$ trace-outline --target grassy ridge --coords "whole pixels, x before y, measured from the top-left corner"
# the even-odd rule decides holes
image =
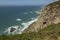
[[[56,25],[51,25],[41,30],[36,33],[37,32],[29,33],[24,33],[20,35],[13,35],[15,36],[9,35],[11,36],[4,35],[0,36],[0,40],[60,40],[60,24],[54,24]]]

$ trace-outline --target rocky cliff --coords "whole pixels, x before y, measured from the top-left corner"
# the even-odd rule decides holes
[[[60,23],[60,1],[56,1],[58,2],[54,2],[49,4],[44,8],[42,10],[40,13],[39,19],[35,22],[28,27],[30,28],[25,29],[24,33],[28,32],[26,33],[32,32],[36,32],[43,28],[48,27],[46,26],[56,24]]]

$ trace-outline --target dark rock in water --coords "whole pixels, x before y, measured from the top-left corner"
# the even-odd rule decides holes
[[[16,29],[11,27],[10,32],[14,32]]]

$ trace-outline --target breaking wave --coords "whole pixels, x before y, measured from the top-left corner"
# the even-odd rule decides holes
[[[20,34],[26,29],[34,22],[36,22],[38,18],[36,18],[30,21],[21,23],[21,25],[11,26],[4,31],[5,34]]]
[[[18,18],[17,17],[16,21],[22,21],[22,19]]]
[[[29,13],[33,13],[31,10]]]
[[[39,11],[35,11],[36,14],[40,14],[40,12]]]
[[[27,14],[29,13],[25,13],[23,14]]]
[[[23,14],[28,14],[31,13],[29,14],[37,13],[35,14],[40,14],[40,12],[38,11],[29,11],[31,12],[26,12]]]

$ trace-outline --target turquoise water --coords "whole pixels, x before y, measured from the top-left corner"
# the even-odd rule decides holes
[[[22,22],[26,22],[32,20],[33,18],[37,18],[39,14],[36,13],[43,7],[41,6],[6,6],[4,7],[0,7],[0,34],[2,34],[8,27],[17,25],[21,25]],[[20,21],[19,22],[19,20],[20,20]]]

